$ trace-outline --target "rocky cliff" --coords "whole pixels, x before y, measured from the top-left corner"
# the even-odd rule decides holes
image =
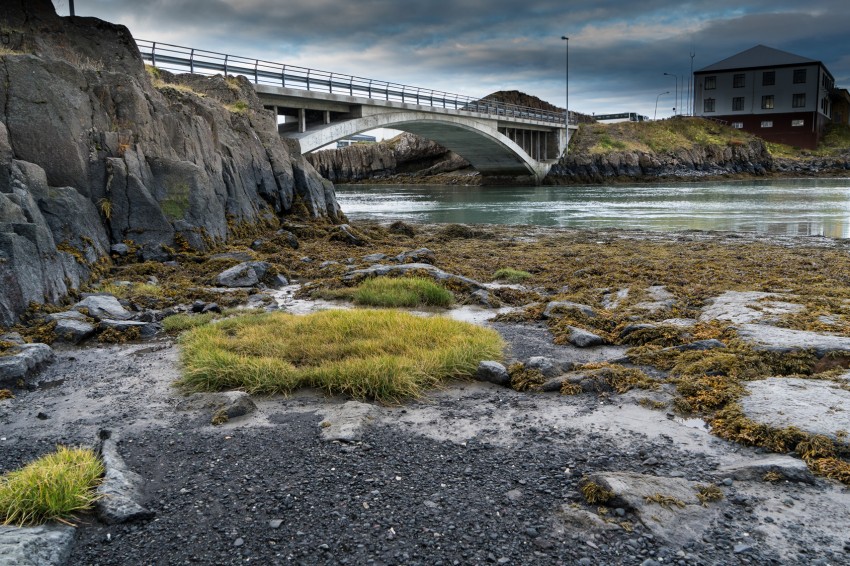
[[[465,173],[464,178],[477,177],[466,160],[433,141],[408,133],[403,133],[390,140],[376,143],[355,144],[341,149],[320,151],[309,154],[305,157],[325,179],[340,183],[370,180],[375,181],[391,179],[395,182],[426,182],[434,176],[457,172]]]
[[[598,183],[622,181],[658,181],[664,178],[696,178],[715,177],[739,174],[763,175],[773,170],[774,160],[762,140],[724,126],[698,119],[683,119],[664,122],[583,125],[571,138],[569,152],[553,165],[544,182],[550,184]]]
[[[643,180],[656,182],[664,178],[711,177],[740,174],[763,175],[772,170],[773,160],[761,141],[754,141],[746,144],[722,147],[706,146],[693,146],[659,154],[648,150],[614,151],[600,154],[570,153],[552,167],[544,182],[550,184],[598,183],[617,181]]]
[[[188,245],[199,249],[226,239],[235,225],[270,221],[293,212],[333,219],[341,217],[331,183],[322,179],[296,148],[283,143],[277,135],[273,115],[264,111],[249,83],[241,78],[175,76],[147,71],[128,29],[92,18],[59,18],[49,0],[7,0],[0,15],[0,272],[0,325],[10,325],[30,303],[55,302],[84,283],[117,242],[130,242],[146,258],[165,258],[169,247]]]

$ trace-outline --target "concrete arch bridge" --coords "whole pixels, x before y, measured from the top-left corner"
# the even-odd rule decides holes
[[[413,133],[432,140],[462,156],[485,177],[524,177],[538,184],[566,149],[570,133],[578,127],[571,121],[567,125],[564,112],[555,112],[393,83],[142,40],[136,40],[143,57],[152,64],[171,71],[204,74],[222,73],[244,75],[252,81],[263,105],[278,115],[278,131],[282,137],[298,140],[304,154],[361,132],[384,127]]]

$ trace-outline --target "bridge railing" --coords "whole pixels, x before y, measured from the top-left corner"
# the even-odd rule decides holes
[[[301,90],[324,92],[406,103],[439,108],[460,110],[493,116],[501,116],[555,123],[564,123],[565,116],[563,112],[545,110],[429,89],[261,60],[140,39],[135,39],[144,60],[156,67],[176,73],[243,75],[256,84],[265,84]]]

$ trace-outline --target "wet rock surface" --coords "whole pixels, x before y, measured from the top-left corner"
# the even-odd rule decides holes
[[[740,403],[745,415],[758,422],[777,428],[792,426],[811,434],[821,434],[837,440],[837,435],[850,433],[850,391],[842,388],[838,382],[790,378],[770,378],[748,383],[747,388],[749,394],[741,399]]]

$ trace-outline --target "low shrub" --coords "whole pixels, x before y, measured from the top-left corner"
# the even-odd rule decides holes
[[[91,449],[59,447],[56,452],[46,455],[18,470],[10,472],[0,477],[0,521],[5,525],[36,525],[52,520],[69,521],[74,513],[89,509],[97,497],[95,490],[104,472],[104,466]]]
[[[420,317],[394,310],[332,310],[301,316],[280,312],[236,317],[190,330],[181,337],[181,352],[184,375],[177,384],[189,390],[241,389],[256,393],[288,393],[301,387],[315,387],[330,393],[339,393],[360,399],[373,399],[390,403],[421,395],[424,390],[451,378],[464,378],[473,375],[481,360],[502,358],[504,343],[496,331],[442,317]]]
[[[414,307],[422,305],[448,307],[454,302],[454,296],[450,291],[430,280],[416,277],[402,278],[387,278],[379,277],[366,280],[358,286],[353,295],[354,303],[362,305],[384,307]]]

